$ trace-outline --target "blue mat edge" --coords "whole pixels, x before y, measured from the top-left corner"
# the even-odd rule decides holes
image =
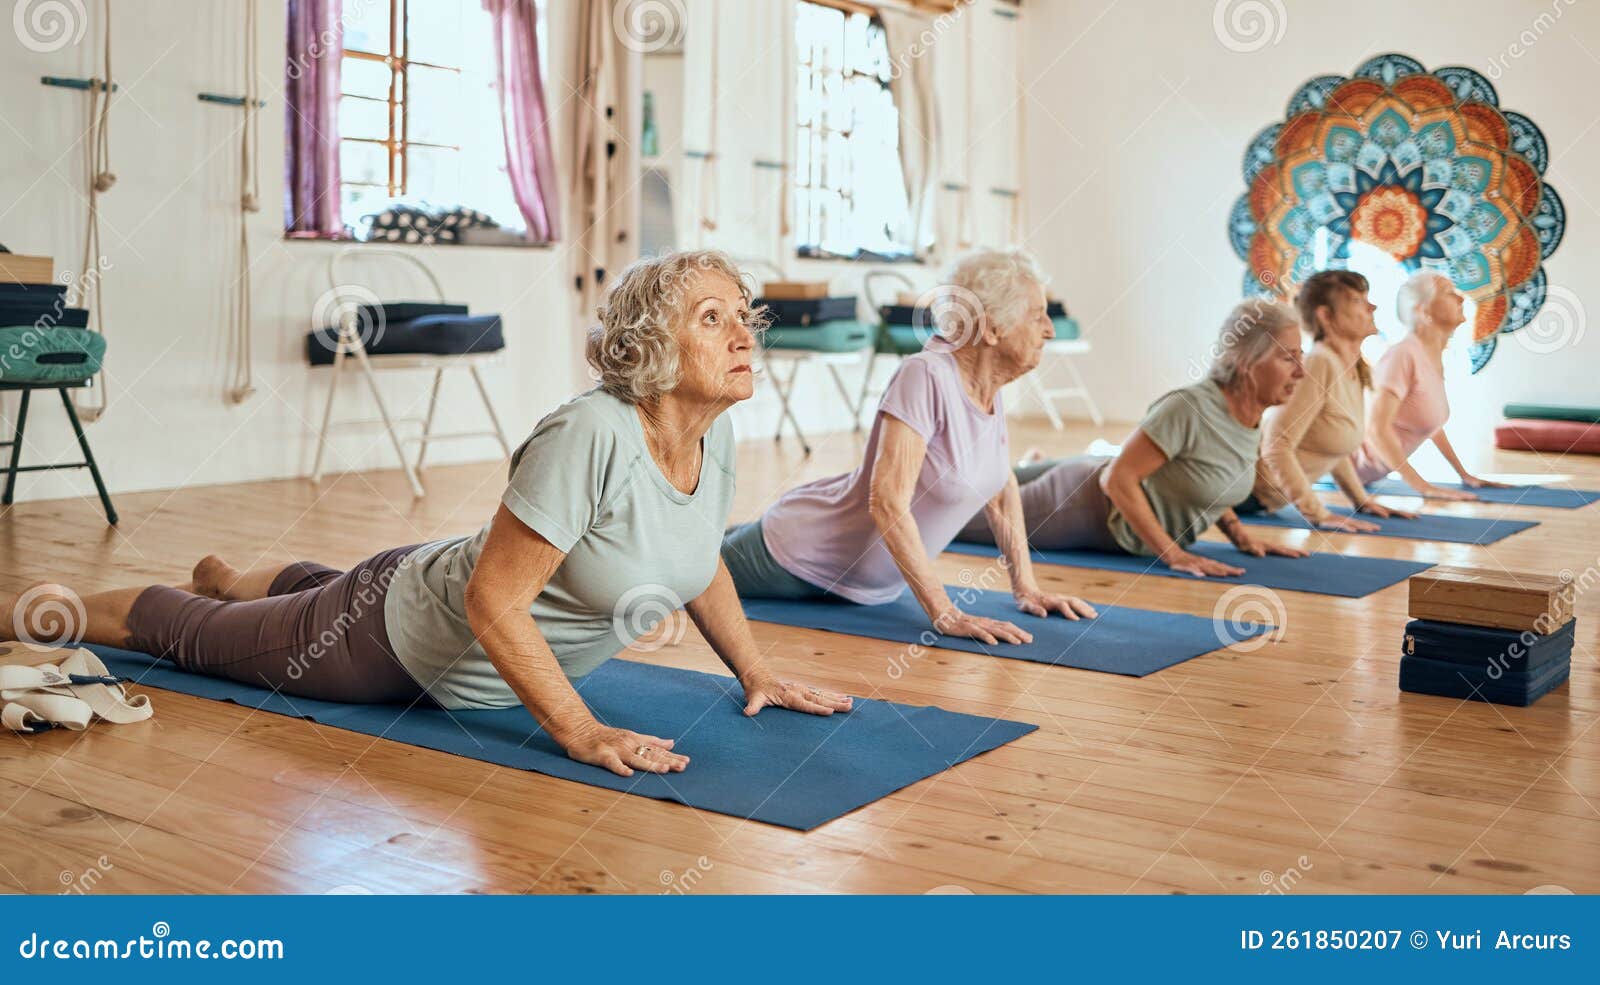
[[[333,728],[378,740],[471,760],[519,772],[530,772],[552,779],[678,805],[691,809],[807,833],[907,788],[1040,730],[1037,724],[1001,718],[951,711],[936,705],[910,705],[878,699],[856,698],[897,707],[987,721],[979,738],[945,767],[884,791],[878,796],[850,803],[843,810],[800,823],[790,823],[690,804],[670,790],[665,793],[637,790],[638,782],[617,790],[533,768],[511,766],[467,755],[424,742],[406,741],[386,735],[377,735],[307,715],[264,707],[278,693],[220,678],[188,673],[147,653],[99,644],[81,644],[105,660],[112,661],[132,657],[148,660],[152,668],[168,671],[214,685],[259,694],[262,704],[253,704],[234,695],[218,697],[193,691],[167,688],[133,678],[129,681],[136,686],[157,689]],[[714,677],[725,676],[634,661],[622,661],[667,672]],[[650,775],[640,773],[640,781]]]
[[[1372,536],[1432,543],[1457,543],[1472,546],[1489,546],[1538,525],[1541,521],[1498,518],[1461,517],[1448,514],[1424,514],[1428,518],[1449,521],[1459,520],[1478,521],[1486,524],[1490,532],[1497,534],[1490,539],[1466,540],[1454,540],[1414,536],[1403,533],[1377,531],[1356,533],[1315,528],[1290,506],[1274,513],[1239,513],[1239,518],[1242,523],[1280,529],[1315,530],[1324,533],[1351,536]],[[1354,516],[1382,524],[1381,518],[1361,516],[1349,508],[1334,506],[1330,510],[1339,515]],[[1505,528],[1500,533],[1496,528]]]
[[[1289,591],[1326,597],[1360,599],[1390,588],[1427,569],[1437,566],[1440,562],[1368,557],[1324,552],[1312,552],[1312,557],[1323,556],[1352,559],[1410,569],[1407,573],[1380,587],[1359,595],[1339,592],[1316,592],[1305,589],[1266,587],[1274,591]],[[1154,558],[1149,558],[1150,565],[1145,571],[1133,573],[1135,577],[1146,575],[1225,585],[1260,584],[1245,578],[1202,578],[1167,568]],[[1088,565],[1078,565],[1052,560],[1051,554],[1072,552],[1054,552],[1030,547],[1030,557],[1034,563],[1085,570],[1108,571],[1114,573],[1126,573],[1117,568]],[[997,551],[994,545],[959,541],[953,541],[945,551],[972,556],[983,556],[987,553]],[[1220,542],[1200,541],[1196,545],[1213,545],[1219,548],[1230,547]]]

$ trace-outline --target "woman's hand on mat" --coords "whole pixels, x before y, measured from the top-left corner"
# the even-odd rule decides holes
[[[1371,533],[1380,529],[1380,524],[1350,516],[1331,515],[1327,518],[1315,524],[1320,529],[1351,533]]]
[[[1483,479],[1472,474],[1463,474],[1461,478],[1461,484],[1469,488],[1515,488],[1512,484]]]
[[[1358,512],[1366,513],[1379,518],[1415,519],[1419,514],[1388,507],[1373,500],[1368,500],[1357,507]]]
[[[671,752],[675,741],[605,725],[592,721],[562,743],[569,757],[577,761],[604,768],[625,777],[632,776],[636,770],[655,773],[682,772],[690,763],[689,757]]]
[[[847,712],[852,709],[853,700],[850,696],[777,678],[769,674],[758,677],[743,685],[746,699],[744,715],[753,716],[765,707],[777,707],[822,716],[829,716],[837,712]]]
[[[1430,484],[1418,491],[1426,498],[1432,498],[1453,501],[1476,501],[1479,497],[1475,494],[1464,489],[1454,489]]]
[[[1057,612],[1071,620],[1082,618],[1095,618],[1098,612],[1087,602],[1080,598],[1044,592],[1036,588],[1018,590],[1013,592],[1017,607],[1020,611],[1039,617],[1047,617],[1052,612]]]
[[[1170,553],[1163,558],[1164,563],[1172,570],[1202,577],[1229,577],[1245,574],[1245,569],[1217,561],[1213,559],[1179,550]]]
[[[1310,552],[1304,549],[1284,546],[1269,542],[1257,540],[1247,535],[1241,534],[1231,540],[1235,547],[1240,551],[1256,557],[1264,557],[1270,555],[1297,558],[1308,557]]]
[[[1031,634],[1010,622],[973,615],[952,607],[932,619],[934,629],[942,635],[975,639],[988,645],[996,645],[1001,642],[1016,644],[1032,643],[1033,638]]]

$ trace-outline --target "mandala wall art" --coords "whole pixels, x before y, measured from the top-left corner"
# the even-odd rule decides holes
[[[1245,294],[1289,294],[1314,271],[1317,253],[1330,268],[1347,265],[1351,240],[1386,251],[1409,270],[1432,269],[1447,275],[1475,303],[1471,355],[1474,374],[1488,364],[1499,336],[1528,326],[1546,299],[1547,281],[1542,262],[1559,247],[1566,219],[1560,196],[1542,179],[1550,158],[1544,134],[1526,115],[1500,108],[1496,91],[1487,78],[1467,67],[1444,67],[1429,71],[1413,58],[1389,53],[1367,61],[1349,77],[1322,75],[1304,83],[1289,101],[1284,121],[1265,127],[1250,143],[1242,163],[1246,189],[1229,216],[1233,250],[1247,263]]]

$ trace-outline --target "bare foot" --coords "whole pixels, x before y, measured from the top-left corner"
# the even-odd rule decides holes
[[[203,557],[195,566],[192,572],[191,590],[196,594],[219,600],[233,600],[228,593],[240,576],[240,572],[215,554]]]

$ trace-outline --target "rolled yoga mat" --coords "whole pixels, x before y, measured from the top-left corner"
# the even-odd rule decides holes
[[[1019,612],[1009,593],[946,586],[954,602],[966,613],[1009,621],[1033,635],[1033,643],[989,645],[975,639],[939,635],[909,592],[888,605],[864,606],[840,599],[804,600],[747,599],[742,602],[748,619],[904,643],[1140,677],[1216,650],[1269,633],[1274,627],[1263,624],[1241,624],[1189,615],[1097,604],[1098,617],[1074,621],[1057,614],[1043,618]],[[899,654],[899,670],[913,672],[915,653]]]
[[[1580,508],[1600,499],[1600,491],[1582,490],[1544,486],[1524,486],[1509,488],[1490,488],[1468,489],[1458,483],[1435,483],[1443,488],[1462,489],[1476,494],[1480,503],[1573,509]],[[1420,493],[1412,489],[1403,480],[1385,478],[1368,484],[1366,488],[1371,494],[1402,497],[1423,498]],[[1336,488],[1331,481],[1323,480],[1315,483],[1315,489],[1330,490]]]
[[[1354,517],[1378,524],[1380,530],[1351,535],[1403,538],[1416,540],[1483,545],[1491,544],[1538,524],[1534,521],[1513,520],[1433,514],[1420,515],[1414,519],[1382,518],[1356,512],[1344,507],[1330,506],[1330,512],[1343,517]],[[1275,513],[1238,513],[1240,520],[1246,524],[1297,529],[1316,529],[1291,505]]]
[[[1195,580],[1230,585],[1255,585],[1268,588],[1353,598],[1360,598],[1393,585],[1433,566],[1432,562],[1418,562],[1317,553],[1304,558],[1269,556],[1259,558],[1240,552],[1229,545],[1199,541],[1188,548],[1190,552],[1245,569],[1244,576],[1203,578],[1173,571],[1154,558],[1113,552],[1032,550],[1032,558],[1039,563]],[[949,552],[995,557],[998,549],[991,545],[954,542],[947,548]]]
[[[639,773],[627,778],[573,760],[534,723],[525,708],[447,712],[436,708],[333,703],[286,696],[261,688],[184,672],[148,654],[91,645],[112,672],[141,685],[222,701],[580,783],[806,831],[1036,730],[1036,725],[857,698],[852,712],[825,717],[768,708],[752,719],[743,715],[739,686],[729,677],[613,659],[574,684],[600,722],[677,740],[675,750],[692,758],[686,771],[662,775]]]
[[[1600,407],[1589,407],[1549,405],[1526,403],[1507,403],[1503,409],[1503,417],[1514,418],[1566,421],[1600,425]]]

